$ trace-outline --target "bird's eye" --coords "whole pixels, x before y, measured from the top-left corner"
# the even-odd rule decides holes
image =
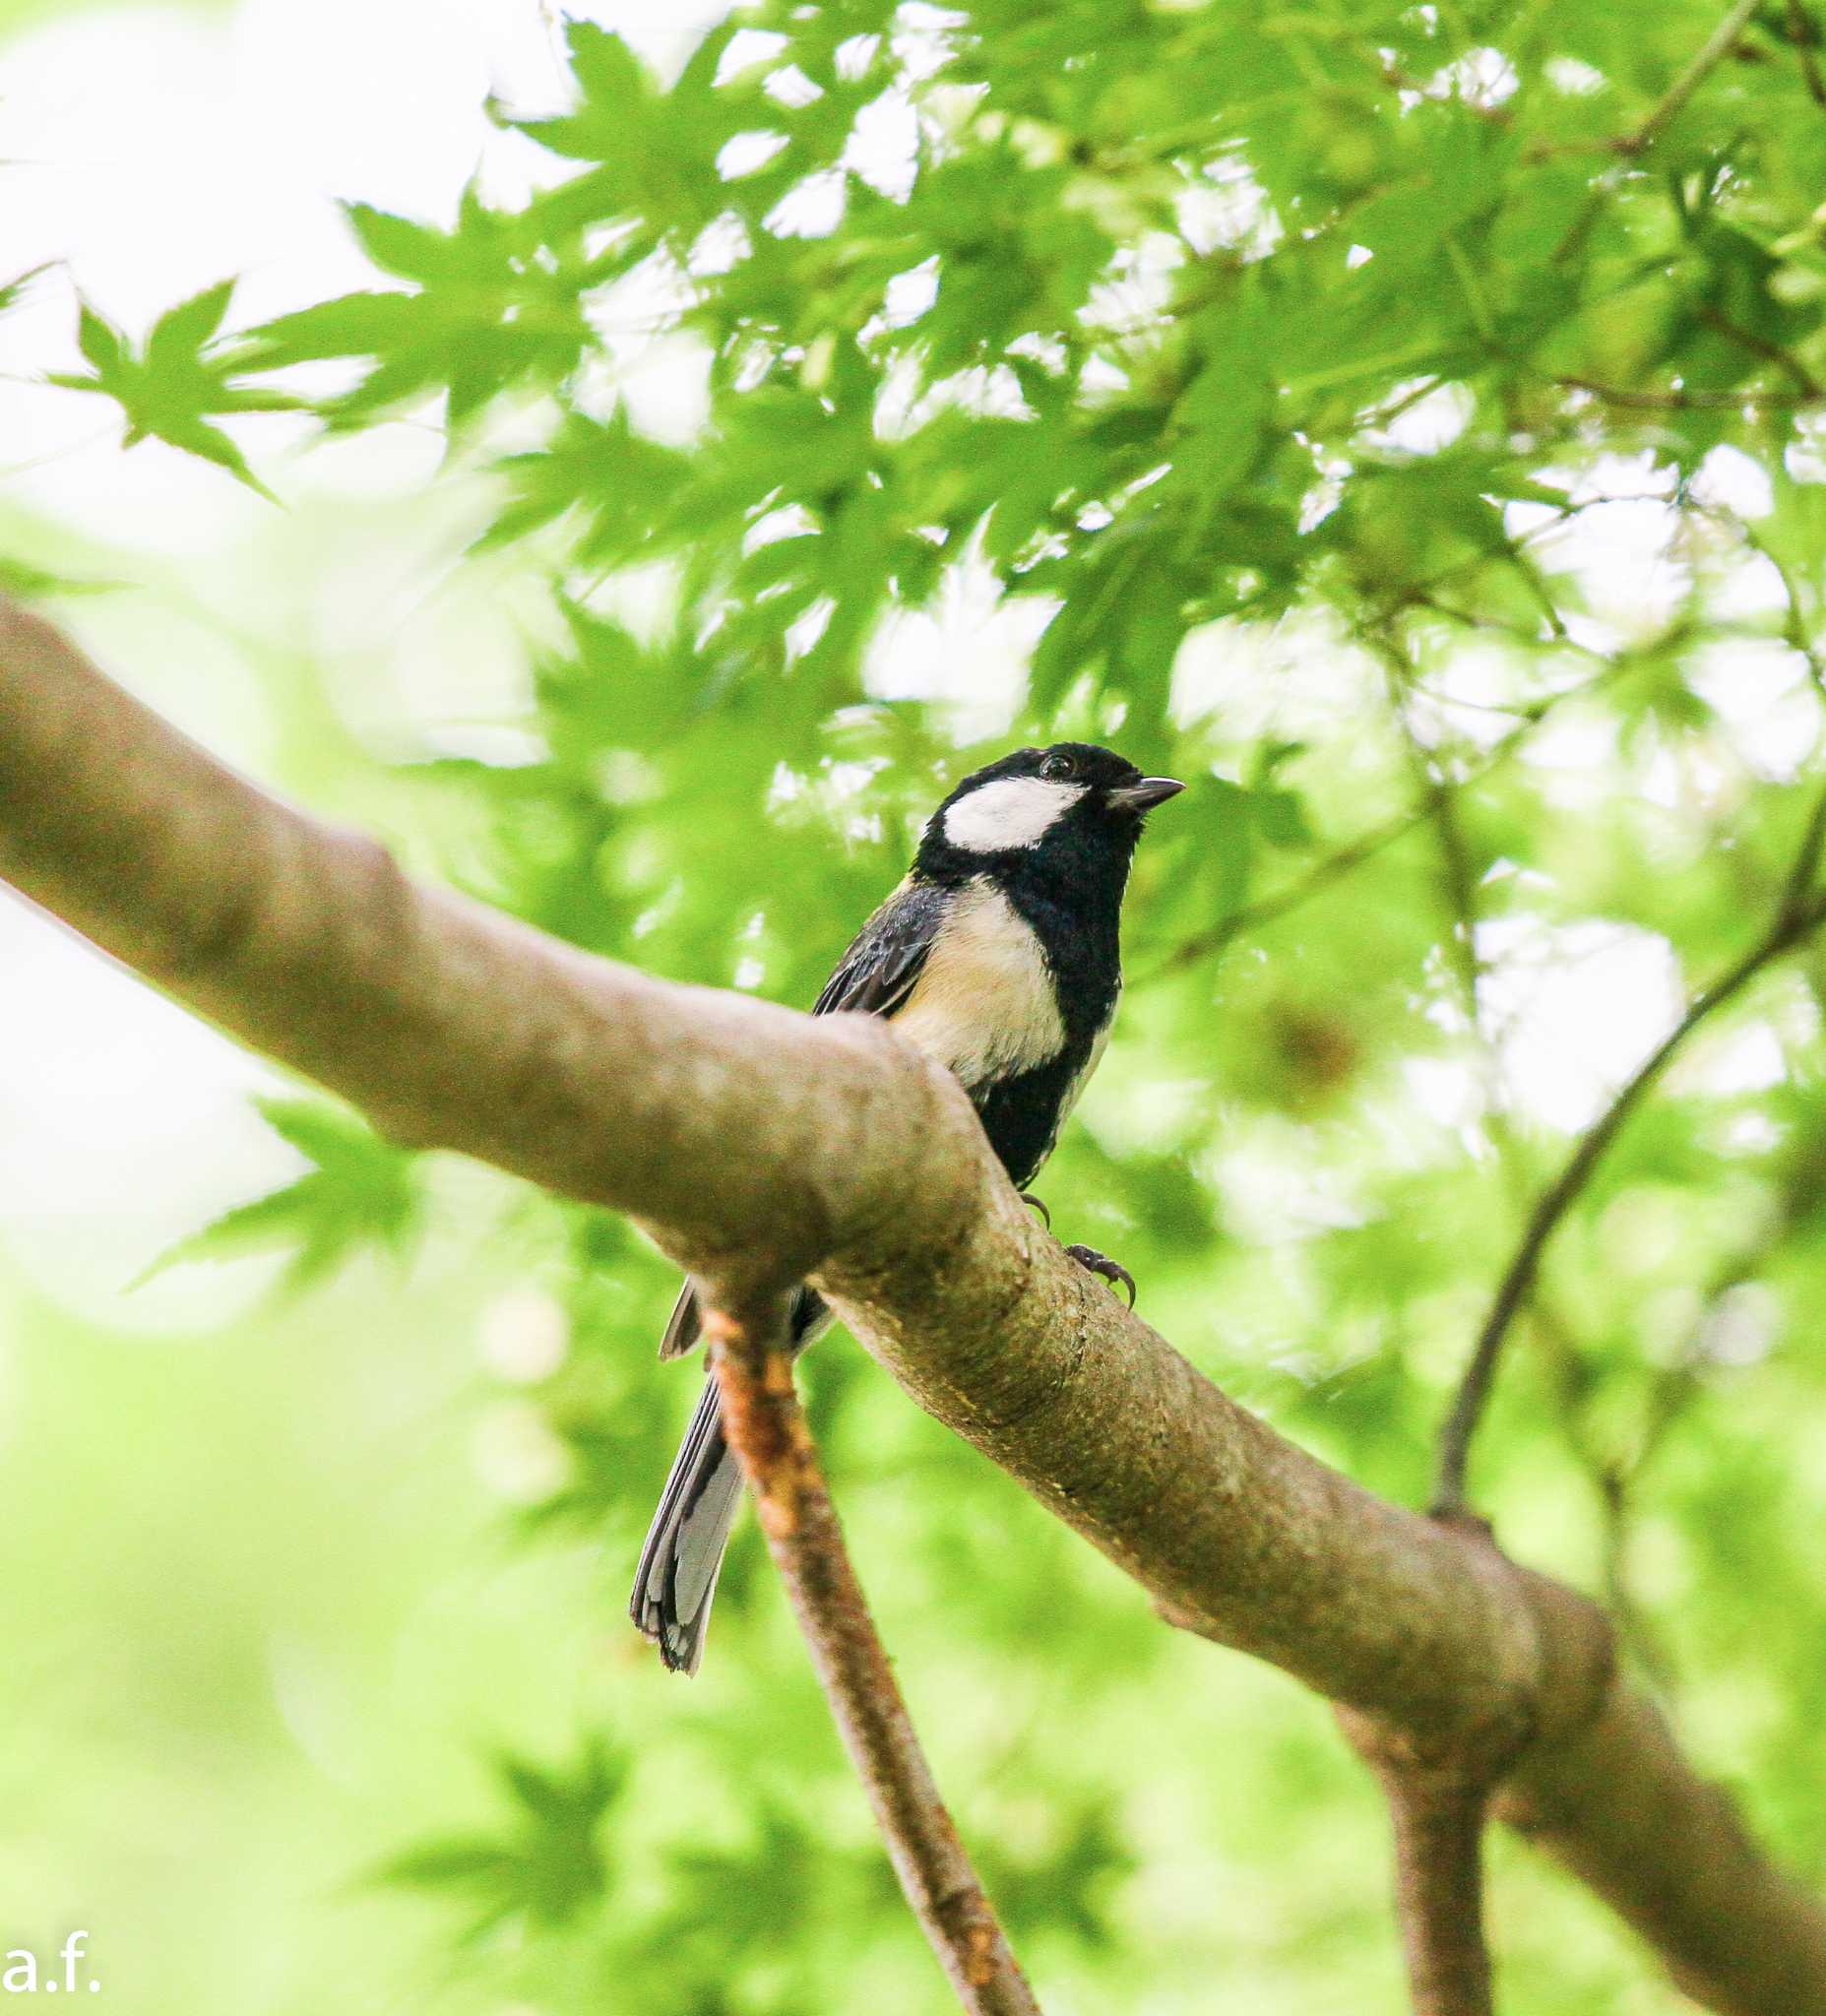
[[[1070,780],[1072,773],[1072,764],[1067,756],[1052,753],[1043,760],[1039,768],[1039,776],[1046,781],[1061,782]]]

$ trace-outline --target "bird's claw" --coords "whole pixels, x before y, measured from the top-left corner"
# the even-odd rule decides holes
[[[1022,1192],[1023,1200],[1038,1212],[1046,1229],[1050,1231],[1051,1222],[1049,1209],[1041,1198],[1034,1194]]]
[[[1075,1244],[1065,1248],[1068,1255],[1089,1271],[1114,1286],[1119,1283],[1126,1288],[1131,1310],[1136,1304],[1137,1291],[1133,1276],[1123,1267],[1093,1247],[1081,1244]]]

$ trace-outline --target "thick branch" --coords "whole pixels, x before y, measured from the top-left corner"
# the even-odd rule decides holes
[[[807,1425],[795,1395],[788,1354],[771,1341],[780,1327],[765,1296],[754,1311],[735,1317],[713,1304],[705,1313],[705,1332],[722,1394],[724,1427],[755,1496],[761,1526],[786,1587],[845,1745],[863,1785],[906,1897],[965,2009],[975,2016],[1039,2016],[1039,2009],[938,1793],[851,1564]],[[777,1320],[785,1305],[770,1298]]]
[[[45,625],[0,611],[0,875],[234,1033],[356,1102],[398,1138],[470,1152],[562,1193],[631,1212],[696,1272],[766,1289],[808,1273],[916,1401],[1002,1466],[1146,1588],[1171,1620],[1271,1661],[1334,1699],[1462,1756],[1526,1742],[1506,1796],[1550,1847],[1673,1960],[1691,1993],[1732,2016],[1826,2016],[1826,1915],[1753,1853],[1720,1801],[1680,1760],[1655,1711],[1615,1680],[1605,1621],[1584,1600],[1512,1566],[1484,1543],[1376,1499],[1239,1410],[1062,1252],[1007,1184],[957,1083],[877,1023],[842,1015],[814,1020],[742,997],[669,985],[558,945],[476,905],[409,883],[373,846],[319,826],[236,779],[110,684]]]

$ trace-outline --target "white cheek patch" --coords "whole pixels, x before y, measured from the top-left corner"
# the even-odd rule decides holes
[[[978,788],[951,806],[944,815],[943,836],[950,845],[974,852],[989,852],[1032,846],[1085,794],[1087,787],[1028,777],[998,779]]]

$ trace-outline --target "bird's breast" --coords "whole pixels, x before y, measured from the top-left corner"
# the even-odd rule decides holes
[[[952,905],[912,992],[892,1021],[895,1029],[948,1067],[968,1088],[1042,1067],[1061,1054],[1067,1040],[1053,977],[1038,935],[998,890],[984,879],[968,884]]]

